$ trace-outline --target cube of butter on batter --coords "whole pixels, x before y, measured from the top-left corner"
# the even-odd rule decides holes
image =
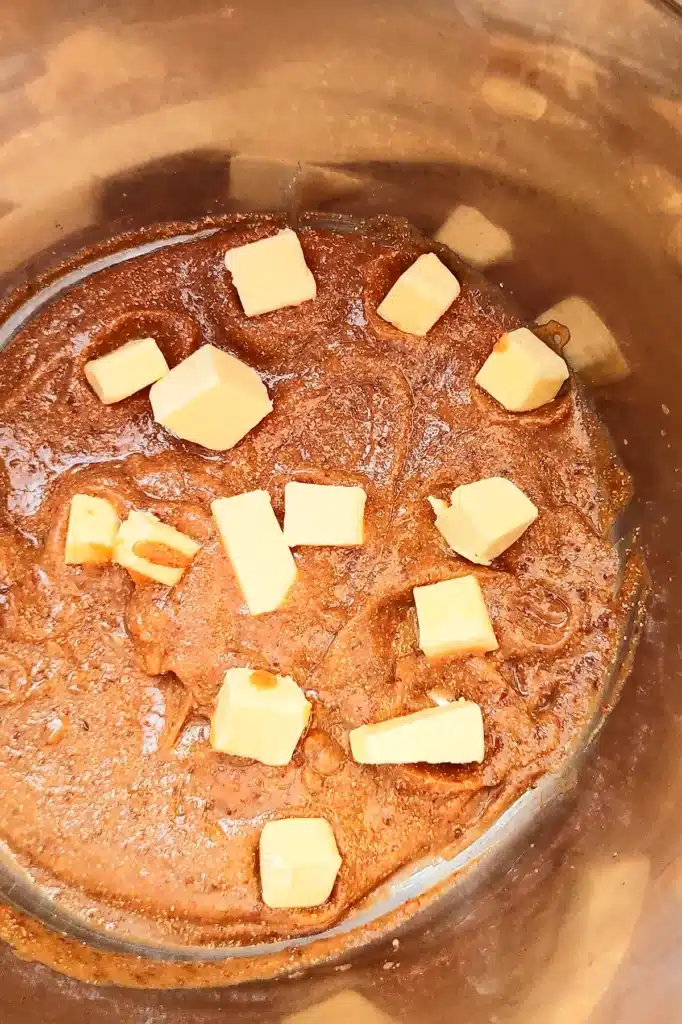
[[[357,546],[364,544],[364,511],[366,500],[366,491],[359,486],[321,485],[291,481],[285,487],[284,537],[289,546]]]
[[[235,357],[211,345],[204,345],[171,370],[166,376],[151,388],[150,397],[155,420],[179,437],[217,451],[231,449],[271,411],[273,407],[266,388],[257,372]]]
[[[527,328],[519,328],[506,334],[498,341],[476,377],[476,383],[508,410],[517,412],[532,411],[553,400],[569,376],[568,368],[564,360]]]
[[[307,726],[311,711],[311,705],[293,678],[247,668],[234,668],[226,672],[211,722],[210,742],[213,749],[231,755],[254,759],[266,765],[281,766],[289,763],[300,738]]]
[[[445,313],[460,293],[461,288],[458,280],[433,252],[420,256],[398,279],[376,310],[378,315],[401,331],[423,337]]]
[[[485,753],[483,721],[480,708],[476,703],[460,700],[407,715],[393,718],[379,723],[362,726],[350,732],[350,741],[353,757],[358,763],[373,764],[443,763],[462,764],[482,761]]]
[[[98,564],[110,562],[112,557],[115,539],[120,526],[120,520],[116,511],[110,502],[106,499],[85,494],[74,494],[71,500],[64,559],[66,564]]]
[[[325,818],[288,818],[268,822],[261,832],[259,856],[261,885],[263,902],[272,909],[317,907],[326,902],[331,894],[342,862],[332,827]]]
[[[428,498],[436,514],[436,527],[453,550],[470,561],[479,564],[488,565],[521,537],[538,516],[538,509],[512,481],[499,477],[492,477],[457,487],[452,493],[450,506],[433,498]]]
[[[297,576],[296,564],[273,510],[269,494],[263,490],[244,493],[233,497],[216,499],[211,506],[224,548],[231,563],[250,613],[256,615],[274,611],[282,604]]]
[[[117,349],[101,357],[86,363],[84,369],[86,378],[97,395],[104,404],[111,404],[119,402],[161,379],[170,371],[165,358],[154,338],[144,338],[130,341]]]
[[[419,629],[419,646],[429,659],[438,660],[450,657],[465,657],[495,650],[499,647],[478,580],[473,576],[461,576],[452,579],[413,588]]]
[[[168,586],[174,586],[182,577],[186,569],[202,546],[185,534],[162,522],[151,513],[133,510],[121,525],[115,542],[113,561],[123,567],[152,581]]]
[[[283,229],[276,234],[230,250],[225,254],[225,266],[230,272],[244,311],[248,318],[286,307],[297,306],[306,301],[316,298],[317,290],[315,278],[305,262],[305,257],[298,237],[292,229]]]

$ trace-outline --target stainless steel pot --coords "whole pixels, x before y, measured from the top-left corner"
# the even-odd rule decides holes
[[[109,6],[11,0],[0,40],[0,267],[5,293],[84,245],[126,228],[224,210],[274,208],[402,215],[485,264],[492,279],[511,291],[532,318],[570,296],[569,314],[592,341],[576,358],[638,488],[636,509],[655,589],[649,619],[630,682],[601,733],[549,809],[533,806],[533,822],[494,843],[472,878],[402,931],[356,949],[347,958],[266,982],[233,988],[160,992],[91,987],[19,958],[6,947],[0,954],[0,1018],[5,1022],[110,1020],[135,1023],[234,1020],[334,1024],[334,1020],[522,1024],[677,1024],[682,983],[677,964],[682,947],[682,843],[677,823],[682,702],[679,636],[681,583],[677,507],[682,489],[680,324],[682,320],[682,23],[674,3],[658,5],[641,0],[601,0],[540,4],[535,0],[444,0],[326,3],[235,0],[232,5],[146,0]],[[62,939],[59,964],[73,974],[84,956],[73,938]],[[143,984],[169,983],[148,959],[135,965]],[[92,949],[89,963],[107,981],[107,953]],[[20,952],[32,923],[17,916],[16,942]]]

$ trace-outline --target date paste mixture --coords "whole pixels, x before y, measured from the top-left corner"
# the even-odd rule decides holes
[[[398,277],[428,246],[401,225],[370,226],[361,232],[299,224],[298,235],[317,284],[317,299],[248,319],[224,264],[225,251],[272,233],[278,223],[264,218],[225,218],[212,234],[156,249],[94,274],[54,298],[23,326],[0,356],[0,838],[57,903],[127,937],[197,943],[250,942],[314,933],[338,921],[394,872],[428,853],[459,849],[563,756],[586,722],[613,663],[625,614],[618,595],[619,561],[608,532],[629,490],[579,392],[569,380],[556,399],[531,413],[508,413],[473,381],[497,339],[522,323],[503,295],[463,265],[452,262],[463,292],[425,337],[404,334],[377,316],[376,308]],[[258,370],[275,409],[233,449],[219,454],[178,439],[153,421],[147,390],[116,404],[103,406],[85,379],[84,364],[134,338],[154,337],[172,368],[205,342],[224,349]],[[269,491],[281,523],[284,485],[290,481],[360,485],[366,490],[365,545],[356,548],[295,548],[298,580],[277,612],[249,616],[211,515],[211,500],[261,488]],[[76,492],[106,497],[120,510],[143,509],[198,540],[202,548],[177,586],[138,585],[120,565],[65,566],[64,545],[71,498]],[[226,669],[245,665],[293,676],[313,706],[310,724],[289,765],[278,768],[211,750],[208,724]],[[486,739],[484,762],[470,765],[360,765],[350,755],[350,729],[464,697],[482,707]],[[343,863],[329,901],[312,909],[271,909],[260,899],[257,846],[264,823],[291,816],[327,818],[333,829]],[[539,508],[539,519],[488,569],[455,555],[437,530],[427,496],[447,499],[454,488],[491,475],[511,478]],[[430,665],[418,647],[413,588],[467,573],[479,580],[500,647],[493,653]]]

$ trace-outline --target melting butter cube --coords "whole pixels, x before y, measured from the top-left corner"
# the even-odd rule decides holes
[[[502,336],[476,377],[476,383],[508,410],[518,412],[534,410],[554,399],[569,374],[565,361],[527,328],[519,328]]]
[[[450,506],[436,498],[428,498],[436,515],[436,527],[453,550],[474,563],[488,565],[514,543],[537,518],[538,509],[515,484],[505,478],[491,477],[470,484],[457,487],[452,493]]]
[[[284,535],[288,546],[355,546],[364,544],[364,513],[366,493],[362,487],[355,486],[322,485],[294,482],[285,485],[285,502]]]
[[[273,510],[269,494],[263,490],[249,492],[232,497],[216,499],[211,506],[226,553],[231,563],[250,613],[256,615],[273,611],[281,605],[297,576],[296,565]]]
[[[331,825],[323,818],[288,818],[269,822],[264,826],[260,839],[260,873],[263,902],[271,908],[307,908],[324,904],[331,894],[342,861]]]
[[[483,80],[480,90],[483,99],[489,106],[503,115],[514,118],[523,118],[532,121],[540,120],[545,114],[548,104],[548,99],[545,94],[521,82],[510,76],[497,74],[488,74]]]
[[[167,586],[174,586],[182,577],[187,567],[200,549],[201,545],[186,535],[161,521],[151,513],[133,510],[121,525],[115,542],[113,561],[135,574]]]
[[[512,238],[505,230],[492,222],[477,208],[462,205],[455,208],[435,235],[436,241],[443,243],[472,265],[482,269],[496,262],[509,258],[513,250]]]
[[[235,668],[227,671],[218,697],[216,709],[212,718],[210,740],[213,749],[230,755],[256,759],[265,765],[280,766],[288,764],[309,720],[312,707],[293,678],[247,668]]]
[[[110,502],[105,499],[85,494],[75,494],[71,500],[64,559],[66,564],[99,564],[111,561],[115,540],[120,524],[118,514]]]
[[[496,650],[498,645],[479,584],[475,576],[462,576],[413,589],[419,629],[419,646],[427,657],[436,660],[448,657],[467,656]]]
[[[305,1009],[282,1018],[281,1024],[347,1024],[351,1021],[355,1024],[398,1024],[397,1018],[388,1015],[354,989],[346,989],[321,1002],[316,1002]],[[399,946],[399,940],[394,940],[395,949]]]
[[[442,763],[463,764],[482,761],[485,753],[483,721],[480,708],[476,703],[460,700],[407,715],[393,718],[376,724],[365,725],[350,732],[350,741],[353,757],[358,763],[373,764]]]
[[[403,332],[421,336],[425,335],[449,308],[461,292],[459,281],[434,253],[427,253],[420,256],[398,279],[376,310],[379,316]]]
[[[305,262],[305,257],[298,237],[292,229],[285,229],[272,236],[229,250],[225,256],[225,266],[230,273],[247,317],[259,315],[285,307],[296,306],[317,296],[317,288],[315,278]]]
[[[617,382],[627,377],[630,372],[629,366],[613,334],[586,300],[576,295],[561,301],[537,318],[538,325],[554,320],[570,330],[570,339],[564,348],[562,354],[569,365],[587,383],[596,386]]]
[[[271,412],[273,407],[266,388],[256,371],[235,357],[211,345],[204,345],[179,364],[151,388],[150,397],[155,420],[179,437],[217,451],[230,449]]]
[[[144,338],[130,341],[117,349],[101,357],[86,363],[84,369],[86,378],[97,395],[104,404],[112,404],[123,400],[164,377],[170,370],[163,354],[153,338]]]

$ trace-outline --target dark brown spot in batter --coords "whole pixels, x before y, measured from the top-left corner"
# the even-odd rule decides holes
[[[252,673],[250,679],[251,684],[257,689],[266,690],[274,689],[277,685],[277,679],[275,675],[265,670],[257,670]]]

